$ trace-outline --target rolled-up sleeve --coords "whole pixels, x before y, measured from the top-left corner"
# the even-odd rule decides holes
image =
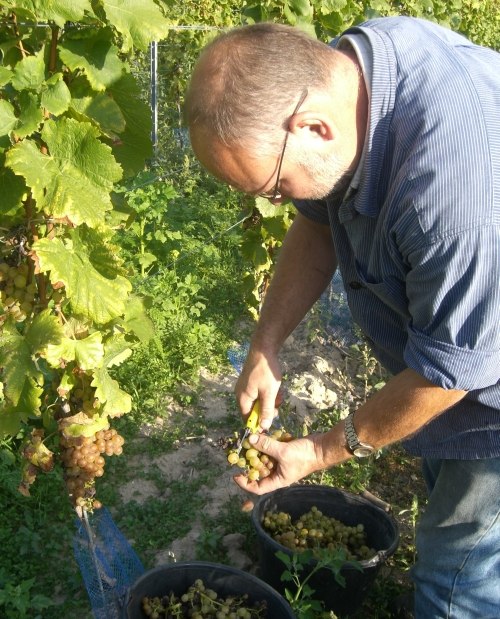
[[[465,230],[424,246],[410,256],[412,267],[407,275],[406,286],[411,320],[408,326],[408,340],[404,355],[406,364],[431,382],[444,388],[470,390],[481,389],[497,383],[500,378],[500,225],[488,224]]]

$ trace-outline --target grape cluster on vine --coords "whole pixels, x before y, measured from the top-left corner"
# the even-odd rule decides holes
[[[352,526],[347,525],[335,518],[323,514],[317,507],[313,507],[294,521],[289,513],[285,512],[267,511],[264,515],[262,526],[274,540],[291,550],[296,551],[311,549],[345,550],[346,560],[362,560],[372,558],[377,552],[368,546],[366,534],[363,523]]]
[[[228,451],[227,458],[229,464],[237,466],[245,471],[250,481],[257,481],[269,476],[276,465],[276,461],[272,458],[256,449],[246,438],[242,443],[240,452],[237,448],[232,448]],[[288,442],[294,439],[291,434],[281,429],[277,429],[270,434],[271,438],[283,442]]]
[[[89,509],[97,509],[101,507],[101,503],[95,498],[95,479],[102,476],[104,472],[105,460],[104,456],[120,455],[123,450],[124,438],[114,429],[99,431],[89,437],[67,437],[62,434],[60,442],[62,452],[61,456],[64,468],[64,476],[69,495],[74,506]]]
[[[2,304],[4,320],[9,315],[17,322],[24,322],[32,313],[36,301],[37,287],[35,282],[28,283],[29,275],[29,267],[27,263],[22,263],[17,266],[11,266],[6,262],[0,262],[0,298]]]
[[[185,592],[179,595],[171,593],[162,597],[151,597],[145,596],[142,600],[142,608],[146,616],[152,619],[181,619],[185,618],[196,619],[268,619],[267,604],[265,600],[250,604],[247,594],[237,595],[220,596],[217,592],[210,588],[206,587],[202,579],[197,579]]]

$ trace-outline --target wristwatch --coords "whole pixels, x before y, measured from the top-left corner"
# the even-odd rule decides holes
[[[350,413],[345,420],[344,432],[345,436],[347,449],[357,457],[367,457],[375,452],[375,448],[371,444],[362,443],[359,439],[353,424],[353,419],[354,413]]]

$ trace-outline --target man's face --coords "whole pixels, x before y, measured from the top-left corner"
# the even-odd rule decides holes
[[[348,164],[340,159],[333,151],[323,152],[301,149],[299,143],[292,138],[288,142],[280,173],[278,189],[282,197],[271,201],[278,204],[287,198],[296,199],[319,199],[339,190],[343,192],[347,188],[351,176]],[[191,135],[191,142],[195,153],[203,166],[216,177],[234,187],[248,194],[257,195],[264,193],[272,193],[276,185],[279,161],[279,155],[252,157],[248,149],[237,147],[230,148],[215,141],[199,130],[192,130]]]

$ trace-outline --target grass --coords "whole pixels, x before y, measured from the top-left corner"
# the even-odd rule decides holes
[[[238,425],[233,396],[220,396],[230,412],[216,420],[206,421],[203,409],[195,405],[184,407],[172,404],[153,418],[138,412],[118,421],[119,430],[126,438],[124,456],[108,458],[106,474],[98,483],[98,496],[111,511],[115,523],[134,547],[146,569],[153,567],[159,550],[169,548],[174,540],[184,537],[196,523],[201,528],[193,550],[198,560],[230,563],[222,541],[227,533],[243,533],[246,540],[244,550],[253,561],[257,561],[255,536],[249,515],[241,511],[238,501],[229,501],[221,504],[217,515],[205,516],[203,491],[210,488],[220,474],[220,463],[213,461],[201,447],[207,435],[231,435]],[[0,607],[0,616],[15,619],[26,617],[41,619],[65,619],[69,616],[91,619],[90,604],[72,549],[72,540],[76,529],[73,512],[65,500],[61,475],[58,471],[42,476],[33,487],[32,497],[26,498],[17,493],[18,473],[12,462],[8,447],[4,445],[0,462],[0,541],[2,548],[0,563],[0,588],[10,592],[9,602]],[[355,618],[384,619],[390,617],[388,605],[391,598],[410,587],[408,571],[414,559],[414,525],[419,510],[425,499],[423,485],[418,482],[417,462],[396,446],[367,461],[352,461],[329,471],[312,475],[306,483],[320,483],[358,492],[365,489],[389,503],[401,527],[401,545],[382,569],[361,611]],[[200,444],[200,454],[185,464],[186,469],[181,477],[170,477],[160,465],[163,457],[189,443]],[[313,431],[328,428],[340,413],[336,408],[318,414]],[[133,479],[140,491],[125,502],[121,489]],[[140,492],[146,485],[154,491],[146,499]],[[364,373],[359,390],[365,393],[367,382]]]

